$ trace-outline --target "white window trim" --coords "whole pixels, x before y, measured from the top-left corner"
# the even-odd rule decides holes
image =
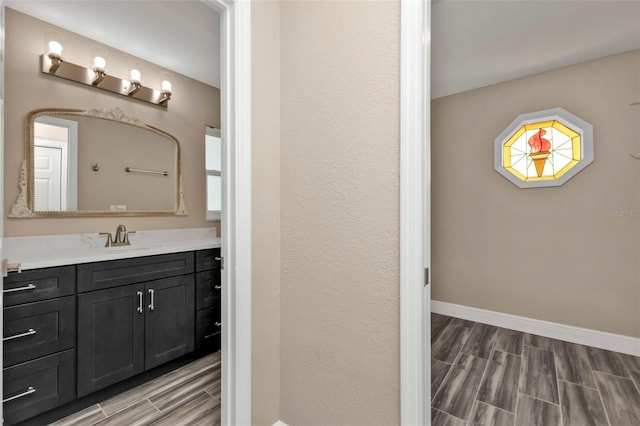
[[[216,137],[221,139],[221,156],[223,148],[221,130],[217,128],[207,126],[205,133],[207,136],[211,136]],[[217,210],[210,210],[206,209],[206,220],[210,221],[221,220],[221,211]],[[207,176],[222,176],[221,170],[209,169],[205,169],[206,173],[205,180]],[[206,202],[208,206],[208,186],[207,189],[207,200]],[[205,184],[206,187],[208,185],[208,181]],[[206,155],[206,146],[205,148],[205,157]]]

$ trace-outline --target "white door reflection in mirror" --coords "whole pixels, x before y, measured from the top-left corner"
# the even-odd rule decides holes
[[[67,189],[63,182],[67,175],[62,171],[66,169],[63,159],[66,155],[67,147],[66,143],[41,139],[36,139],[34,149],[34,164],[35,208],[40,211],[57,211],[66,209],[66,203]]]
[[[52,117],[39,117],[34,124],[34,195],[35,211],[57,211],[72,210],[77,208],[77,121],[60,119]]]
[[[207,127],[205,138],[205,158],[207,197],[207,209],[206,216],[207,220],[219,220],[221,209],[222,201],[221,162],[221,154],[222,142],[220,129]]]

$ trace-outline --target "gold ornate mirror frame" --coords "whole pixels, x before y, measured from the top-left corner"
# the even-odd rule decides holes
[[[25,124],[25,159],[22,163],[19,182],[19,194],[9,213],[9,218],[78,217],[105,216],[172,216],[176,215],[183,216],[188,214],[184,201],[184,193],[181,166],[180,143],[174,136],[162,130],[144,123],[140,119],[127,115],[117,107],[109,109],[78,110],[74,109],[41,109],[32,111],[27,117]],[[176,148],[176,180],[175,209],[169,210],[130,210],[122,211],[100,210],[66,210],[38,211],[34,209],[35,204],[34,187],[34,139],[36,119],[41,116],[75,116],[102,119],[133,126],[152,132],[165,138],[174,143]]]

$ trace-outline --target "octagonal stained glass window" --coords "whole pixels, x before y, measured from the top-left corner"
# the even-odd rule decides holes
[[[561,108],[555,108],[518,116],[495,140],[494,149],[494,167],[499,173],[516,185],[522,188],[550,186],[560,186],[593,161],[593,130],[590,124]]]

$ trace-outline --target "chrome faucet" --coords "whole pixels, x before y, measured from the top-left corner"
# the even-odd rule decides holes
[[[117,227],[114,240],[111,233],[100,233],[100,235],[107,235],[107,240],[105,246],[106,247],[121,246],[125,246],[130,245],[129,234],[136,232],[134,231],[127,231],[126,226],[122,224]]]

